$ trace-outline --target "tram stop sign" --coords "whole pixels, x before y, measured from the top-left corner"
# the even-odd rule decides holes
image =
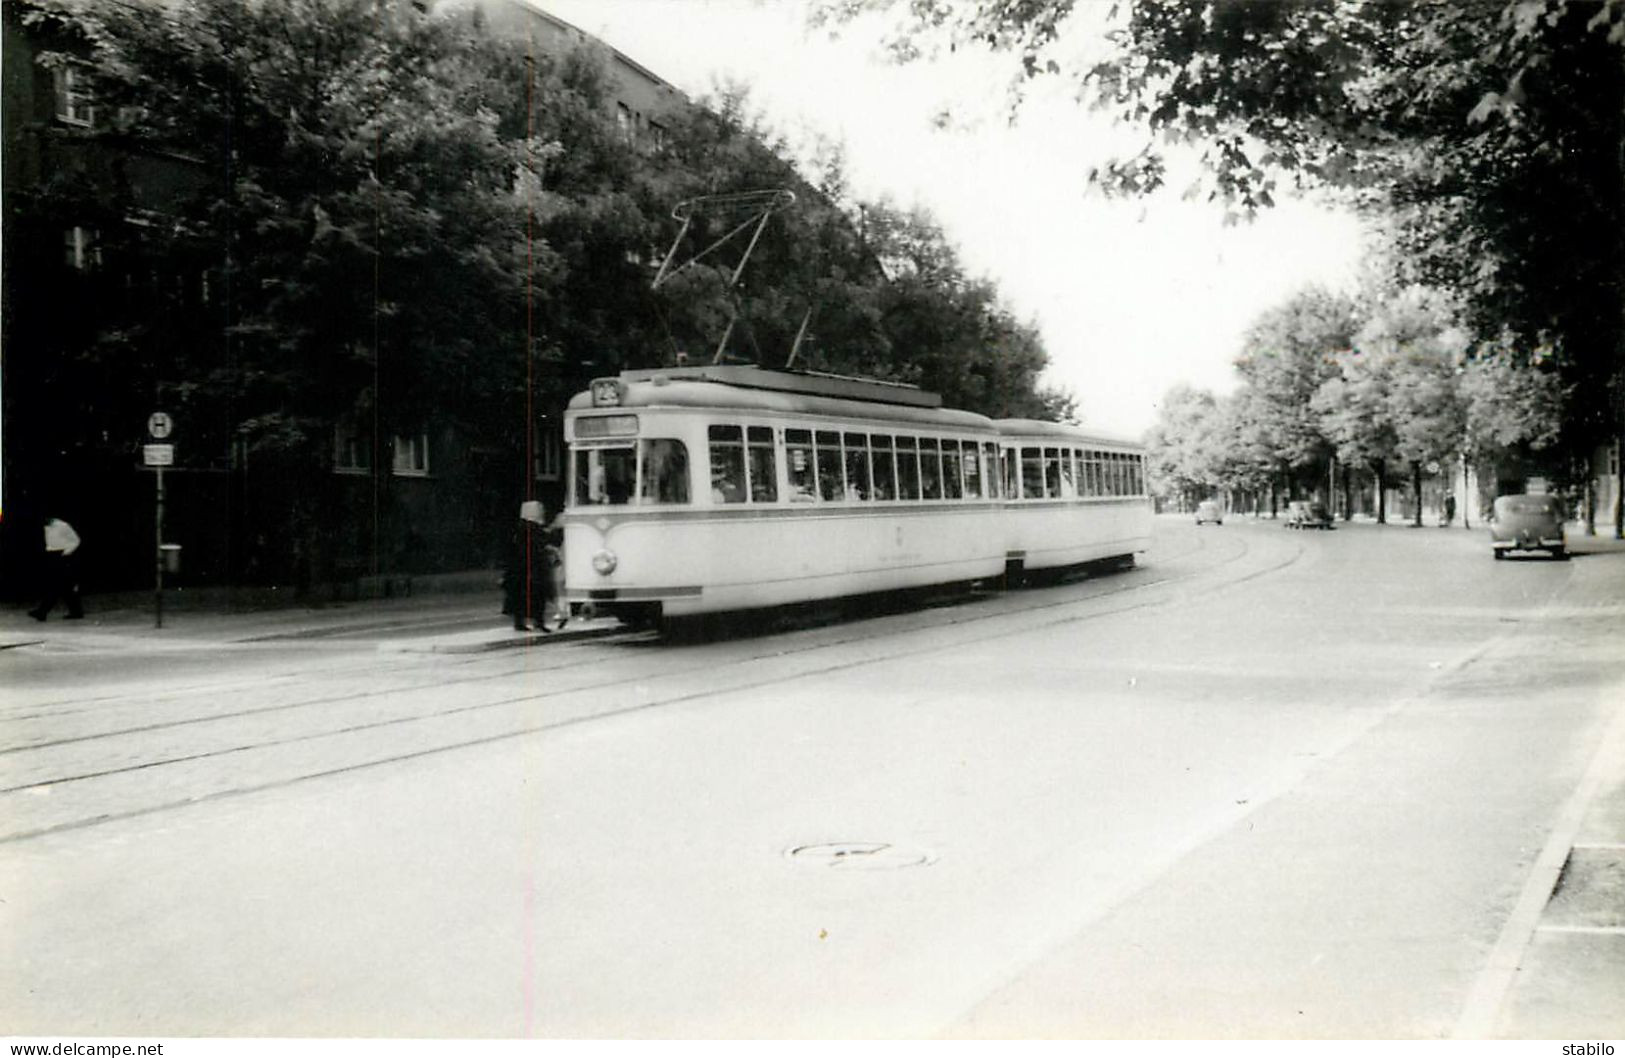
[[[148,434],[155,440],[162,441],[169,437],[173,428],[173,421],[167,413],[159,411],[152,414],[147,421]]]

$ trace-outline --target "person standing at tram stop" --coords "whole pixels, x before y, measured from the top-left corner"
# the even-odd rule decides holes
[[[63,600],[67,607],[66,619],[81,619],[84,615],[79,591],[76,553],[81,543],[80,537],[69,523],[52,515],[46,519],[43,527],[45,558],[44,572],[45,590],[41,603],[28,613],[39,621],[44,622],[59,599]]]
[[[563,608],[558,580],[562,571],[562,530],[556,519],[550,525],[546,522],[544,509],[540,501],[527,501],[522,504],[508,569],[504,578],[505,596],[504,612],[512,614],[514,630],[528,631],[533,617],[537,631],[552,632],[547,623],[547,611],[551,608],[557,616],[557,628],[562,629],[568,623],[568,612]]]

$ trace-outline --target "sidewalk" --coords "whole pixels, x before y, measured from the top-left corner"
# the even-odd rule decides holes
[[[501,613],[501,591],[497,572],[480,570],[415,579],[411,595],[333,600],[320,595],[297,600],[287,588],[183,588],[164,591],[161,629],[158,625],[153,592],[124,592],[85,596],[85,619],[65,620],[60,609],[45,622],[34,621],[25,602],[0,609],[0,651],[28,646],[79,651],[191,649],[300,641],[357,645],[376,640],[376,649],[395,652],[468,653],[607,635],[622,627],[614,619],[573,617],[565,628],[551,633],[514,631],[509,617]]]

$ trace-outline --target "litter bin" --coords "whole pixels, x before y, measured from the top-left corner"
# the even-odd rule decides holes
[[[169,574],[178,573],[180,568],[182,545],[171,543],[163,543],[159,545],[161,566],[164,572]]]

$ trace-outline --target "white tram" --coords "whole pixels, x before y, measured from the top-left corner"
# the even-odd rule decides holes
[[[1097,562],[1127,568],[1149,545],[1153,514],[1146,487],[1143,450],[1137,443],[1045,420],[999,420],[1005,520],[1009,572],[1045,571]]]
[[[727,365],[630,372],[598,381],[571,401],[564,423],[569,450],[569,486],[563,522],[565,598],[642,625],[661,619],[1000,577],[1013,559],[1035,568],[1143,551],[1149,528],[1148,507],[1142,498],[1143,523],[1090,527],[1098,516],[1130,507],[1123,495],[1023,492],[1019,469],[1028,443],[1060,451],[1063,430],[1068,451],[1139,458],[1132,448],[1051,424],[995,421],[974,413],[942,408],[936,395],[894,384]],[[1143,473],[1112,470],[1119,488],[1143,481]],[[1055,542],[1067,531],[1099,537],[1070,547]],[[1090,473],[1097,464],[1068,458],[1066,474]]]

